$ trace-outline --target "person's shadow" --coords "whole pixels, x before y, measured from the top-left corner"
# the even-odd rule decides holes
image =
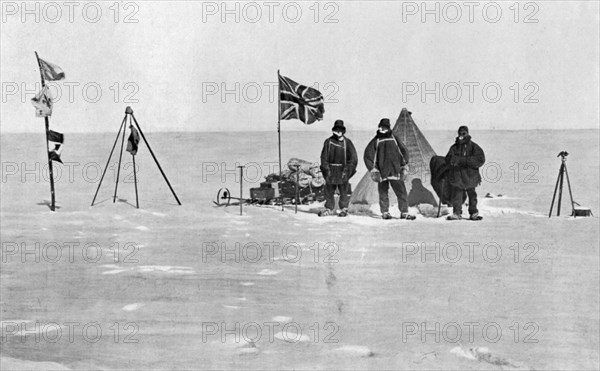
[[[412,181],[412,186],[408,196],[408,203],[410,207],[416,206],[420,204],[429,204],[437,208],[438,204],[433,194],[429,190],[424,187],[420,178],[414,178]]]

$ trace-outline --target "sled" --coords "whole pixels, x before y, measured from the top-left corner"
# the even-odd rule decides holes
[[[241,198],[232,196],[230,190],[227,188],[222,188],[217,191],[216,199],[212,202],[219,207],[225,206],[223,207],[238,205],[241,203],[245,204],[249,204],[257,206],[266,205],[296,205],[296,197],[290,197],[254,198]],[[318,195],[314,193],[310,193],[299,197],[299,204],[309,204],[318,200]]]
[[[226,207],[232,205],[238,205],[241,203],[249,203],[253,200],[236,197],[231,196],[231,193],[228,188],[222,188],[218,190],[216,200],[212,202],[217,206],[224,206]],[[233,203],[231,201],[232,199],[238,201]]]

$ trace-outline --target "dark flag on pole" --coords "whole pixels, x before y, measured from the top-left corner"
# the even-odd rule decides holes
[[[285,76],[279,75],[280,112],[280,120],[298,119],[306,124],[311,124],[318,120],[322,120],[325,111],[324,106],[324,100],[322,94],[316,89],[299,84]]]
[[[140,140],[140,136],[138,132],[133,125],[130,125],[130,129],[131,131],[130,136],[129,136],[126,150],[132,154],[132,155],[136,155],[138,149],[138,145]]]
[[[45,81],[57,81],[65,79],[65,74],[63,70],[58,66],[52,63],[46,61],[40,58],[39,59],[39,65],[41,73]]]
[[[62,146],[64,142],[64,134],[60,133],[50,130],[48,133],[48,140],[49,156],[51,160],[56,161],[62,163],[60,156],[62,150]]]

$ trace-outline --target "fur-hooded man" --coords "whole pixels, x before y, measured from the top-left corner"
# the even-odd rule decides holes
[[[481,176],[478,169],[485,163],[485,155],[481,147],[471,140],[467,126],[460,126],[458,130],[458,136],[455,142],[450,148],[446,158],[446,164],[450,166],[450,170],[448,174],[448,180],[452,188],[451,198],[453,209],[453,214],[446,219],[452,220],[458,220],[462,218],[462,206],[465,200],[464,197],[465,190],[469,200],[468,210],[470,215],[470,220],[481,220],[477,207],[477,194],[474,188],[481,183]]]
[[[334,196],[336,189],[339,191],[339,206],[341,210],[338,216],[343,217],[348,216],[350,178],[355,174],[358,161],[356,150],[351,140],[345,137],[346,129],[342,120],[336,120],[332,129],[333,133],[331,137],[325,140],[321,154],[321,170],[325,179],[325,199],[326,197],[325,209],[319,213],[319,216],[335,215],[335,203]]]
[[[389,211],[389,187],[391,186],[398,199],[398,204],[401,214],[401,219],[415,220],[415,216],[408,214],[408,203],[406,187],[404,182],[408,171],[407,167],[409,162],[409,157],[407,149],[397,136],[393,134],[389,118],[381,119],[375,136],[366,147],[364,155],[364,160],[368,170],[371,172],[371,178],[378,183],[379,203],[383,219],[391,219],[392,217]]]

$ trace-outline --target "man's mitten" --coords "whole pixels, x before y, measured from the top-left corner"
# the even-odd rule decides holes
[[[408,165],[406,165],[402,167],[400,173],[400,180],[404,182],[406,180],[408,173]]]
[[[378,183],[381,182],[381,175],[379,171],[380,170],[373,168],[370,172],[370,176],[373,181]]]

